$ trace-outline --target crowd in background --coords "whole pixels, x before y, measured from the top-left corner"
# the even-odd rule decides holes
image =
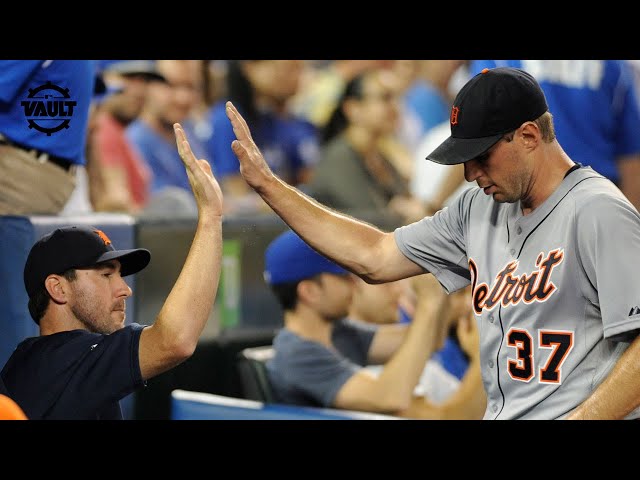
[[[195,213],[184,169],[175,151],[172,124],[182,122],[198,156],[209,159],[224,190],[226,214],[271,213],[256,194],[249,190],[239,174],[237,161],[230,147],[234,135],[224,113],[224,102],[231,100],[251,124],[256,142],[275,173],[331,207],[359,215],[386,214],[405,222],[433,213],[466,186],[461,168],[439,165],[424,160],[425,152],[449,134],[448,122],[452,99],[465,81],[483,67],[506,62],[481,60],[265,60],[221,61],[199,60],[115,61],[96,61],[96,73],[106,84],[106,92],[94,95],[87,131],[87,166],[78,170],[78,187],[62,213],[123,212],[135,215],[189,215]],[[614,180],[637,207],[640,201],[640,141],[628,139],[639,128],[635,77],[638,66],[630,61],[556,61],[523,61],[522,68],[553,72],[540,79],[544,87],[553,84],[566,92],[552,99],[559,139],[571,136],[573,143],[585,145],[589,155],[567,152]],[[566,110],[584,110],[584,125],[563,124],[563,102],[570,102]],[[600,78],[587,85],[579,76],[600,74]],[[608,64],[620,63],[613,78]]]
[[[636,206],[640,203],[640,141],[635,141],[639,115],[636,91],[638,64],[630,61],[371,60],[79,60],[53,61],[44,76],[58,68],[61,77],[74,75],[78,103],[73,119],[76,143],[84,143],[84,156],[62,150],[54,154],[75,169],[75,189],[66,178],[55,187],[64,203],[45,208],[34,201],[15,210],[2,208],[8,214],[120,212],[136,215],[196,215],[186,175],[175,149],[172,125],[182,123],[197,156],[209,159],[224,191],[226,216],[270,212],[239,175],[238,162],[230,148],[234,135],[225,113],[224,103],[230,99],[252,126],[254,138],[274,173],[331,207],[360,215],[387,214],[403,222],[414,221],[441,208],[466,184],[460,167],[443,167],[424,160],[425,152],[448,135],[448,122],[452,99],[463,83],[483,67],[507,64],[533,70],[550,96],[558,134],[564,145],[582,145],[584,149],[567,152],[612,179]],[[0,134],[19,144],[29,144],[36,137],[22,138],[15,125],[19,111],[0,119]],[[565,112],[584,111],[579,124],[565,122]],[[89,68],[94,93],[88,98]],[[8,75],[16,86],[25,80]],[[20,194],[27,199],[34,197],[26,190]],[[77,71],[86,61],[82,75]],[[6,68],[16,69],[16,62]],[[2,100],[10,105],[11,97]]]
[[[3,189],[11,193],[0,208],[2,214],[73,214],[95,212],[121,212],[133,215],[195,215],[195,207],[183,167],[174,146],[173,123],[182,123],[197,156],[209,159],[224,191],[226,216],[271,212],[242,180],[230,145],[234,135],[225,114],[224,103],[230,99],[251,125],[255,140],[275,174],[332,207],[360,215],[387,214],[405,223],[435,212],[467,185],[460,166],[442,166],[424,160],[425,153],[449,135],[450,102],[463,84],[483,68],[504,65],[521,67],[537,76],[550,102],[557,133],[569,156],[611,178],[637,207],[640,203],[640,136],[636,135],[640,117],[636,90],[640,80],[639,62],[623,60],[92,60],[60,61],[4,61],[2,109],[0,113],[0,146],[3,156],[49,156],[65,168],[65,175],[57,167],[12,169],[26,162],[6,162]],[[59,145],[61,136],[46,135],[26,127],[21,88],[43,81],[66,84],[76,103],[66,145]],[[36,196],[29,184],[48,183],[50,191]]]

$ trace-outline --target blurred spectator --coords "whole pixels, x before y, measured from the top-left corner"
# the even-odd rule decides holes
[[[151,194],[153,197],[150,201],[149,209],[163,205],[158,209],[166,214],[177,213],[186,213],[195,214],[195,203],[191,194],[186,170],[176,150],[173,126],[176,122],[181,123],[190,140],[192,150],[197,158],[211,158],[212,166],[215,172],[215,158],[207,157],[205,147],[199,142],[194,130],[193,114],[195,109],[202,100],[202,75],[199,60],[156,60],[157,71],[165,78],[167,82],[153,82],[148,84],[145,104],[138,118],[127,127],[126,136],[146,161],[152,172]],[[167,211],[168,207],[176,210]]]
[[[452,102],[459,89],[468,79],[468,60],[418,60],[416,79],[408,89],[403,99],[403,107],[409,117],[417,117],[418,129],[414,128],[412,147],[412,170],[410,180],[410,192],[425,203],[427,215],[431,215],[441,208],[456,194],[464,181],[461,165],[453,167],[434,164],[425,160],[426,155],[433,150],[424,153],[425,149],[435,144],[434,149],[449,135],[449,118]]]
[[[396,133],[392,138],[396,138],[410,153],[414,152],[420,140],[423,133],[422,121],[416,112],[409,108],[405,101],[400,101],[400,119],[398,129]],[[396,82],[397,95],[403,100],[407,92],[413,85],[417,81],[421,62],[420,60],[395,60],[392,69]],[[408,179],[413,174],[411,169],[404,174]]]
[[[213,134],[209,146],[210,155],[213,160],[225,194],[225,205],[231,213],[246,210],[268,210],[263,201],[246,185],[239,173],[239,164],[230,147],[235,136],[225,112],[225,100],[231,100],[238,109],[252,123],[254,139],[272,170],[288,182],[298,185],[306,182],[317,160],[318,150],[318,133],[314,125],[292,114],[289,108],[289,101],[298,90],[303,66],[301,60],[245,60],[229,62],[227,74],[227,97],[214,105],[210,113]]]
[[[406,222],[421,218],[425,212],[422,203],[410,194],[408,182],[388,156],[388,151],[381,150],[380,141],[397,131],[399,116],[399,107],[395,79],[389,71],[376,69],[357,76],[349,82],[331,118],[322,133],[322,145],[320,159],[307,189],[314,198],[332,208],[354,214],[365,214],[376,212],[394,215]]]
[[[385,70],[392,73],[389,77],[395,79],[393,87],[398,95],[402,95],[415,79],[418,61],[414,60],[331,60],[327,61],[307,61],[305,73],[300,90],[292,100],[293,110],[314,124],[321,130],[326,127],[348,84],[356,77],[373,70]],[[397,130],[384,137],[379,139],[379,148],[405,178],[410,178],[412,171],[411,152],[414,145],[414,140],[420,133],[419,119],[409,111],[402,109]]]
[[[451,294],[449,298],[450,306],[447,317],[446,328],[441,331],[436,343],[438,349],[427,361],[419,383],[416,388],[416,393],[426,396],[432,402],[441,403],[457,390],[469,367],[470,359],[477,357],[479,344],[472,345],[472,350],[467,353],[458,337],[459,323],[460,317],[467,316],[473,321],[470,301],[470,288]],[[372,324],[399,324],[410,322],[415,313],[418,294],[429,294],[429,290],[421,290],[419,285],[413,288],[414,282],[408,279],[380,284],[369,284],[356,277],[348,318]],[[375,366],[372,371],[379,371],[380,366]],[[483,411],[478,414],[482,416]]]
[[[419,60],[417,78],[408,89],[403,99],[406,109],[412,112],[419,118],[421,123],[420,138],[426,134],[430,129],[449,118],[453,97],[450,91],[449,87],[457,71],[465,64],[465,60]]]
[[[293,97],[292,108],[294,112],[310,121],[320,129],[325,127],[338,103],[348,83],[354,78],[371,69],[384,68],[389,68],[393,66],[395,60],[333,60],[316,65],[312,62],[307,62],[307,67],[305,79],[298,93]]]
[[[290,229],[277,237],[268,247],[265,254],[265,278],[284,309],[284,328],[278,332],[273,343],[275,355],[267,364],[267,370],[277,401],[297,405],[318,406],[383,413],[416,418],[442,418],[459,415],[461,410],[450,410],[446,403],[437,406],[413,394],[427,359],[434,350],[436,339],[445,325],[448,298],[433,276],[424,276],[424,289],[429,291],[419,302],[414,320],[408,325],[373,325],[346,318],[352,298],[354,282],[351,274],[312,249]],[[385,364],[380,373],[375,375],[365,367],[371,364]],[[481,417],[484,412],[482,408],[472,415]],[[476,384],[482,388],[478,368]]]
[[[89,111],[94,86],[95,66],[94,60],[0,60],[0,172],[0,215],[59,214],[63,209],[76,185],[76,168],[86,164],[85,151]]]
[[[213,129],[209,113],[210,110],[215,103],[220,100],[224,87],[220,83],[224,81],[224,72],[220,72],[221,67],[216,65],[220,62],[215,62],[208,60],[198,60],[198,73],[200,77],[200,83],[202,87],[199,92],[198,97],[190,114],[190,121],[192,125],[193,133],[197,139],[198,143],[202,145],[206,152],[208,149],[208,145],[212,141]]]
[[[470,66],[470,73],[476,75],[484,68],[507,66],[525,69],[537,79],[545,94],[553,118],[557,139],[569,157],[577,162],[589,166],[615,183],[636,208],[640,208],[640,107],[633,69],[627,61],[621,60],[473,60]]]
[[[145,207],[148,201],[151,189],[152,171],[125,135],[125,128],[138,117],[144,105],[149,82],[166,82],[165,78],[157,71],[154,60],[125,60],[118,62],[110,63],[102,73],[109,94],[102,101],[97,108],[94,127],[89,138],[89,165],[99,171],[100,184],[93,183],[90,189],[92,206],[95,211],[111,211],[135,214]]]
[[[85,165],[76,167],[76,185],[71,195],[60,213],[61,216],[74,215],[84,215],[94,211],[91,199],[92,195],[97,196],[101,195],[103,187],[101,173],[95,166],[94,156],[91,152],[92,148],[91,142],[92,134],[95,128],[96,111],[98,106],[112,91],[108,89],[104,81],[100,68],[98,67],[94,81],[93,97],[90,106],[87,127],[85,151]],[[99,66],[103,61],[96,61]]]
[[[474,186],[476,182],[467,182],[464,177],[464,164],[452,165],[442,165],[426,160],[427,156],[441,144],[450,134],[450,124],[448,120],[432,128],[422,139],[414,155],[414,173],[409,183],[412,194],[422,200],[426,207],[426,213],[430,216],[448,204],[467,188]]]

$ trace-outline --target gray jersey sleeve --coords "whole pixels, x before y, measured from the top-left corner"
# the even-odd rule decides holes
[[[638,269],[640,262],[640,217],[636,209],[620,195],[603,192],[599,195],[593,195],[578,208],[577,215],[577,254],[587,281],[575,282],[585,290],[585,296],[591,297],[593,290],[597,292],[597,303],[601,311],[604,335],[606,338],[625,339],[624,334],[640,328],[640,275]]]
[[[448,293],[461,289],[470,284],[470,277],[467,254],[466,227],[471,203],[481,189],[471,188],[462,193],[450,206],[444,208],[431,217],[427,217],[414,223],[397,228],[394,233],[397,246],[405,256],[436,276],[439,281]]]

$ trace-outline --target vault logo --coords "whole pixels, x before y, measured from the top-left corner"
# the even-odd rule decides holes
[[[44,84],[34,89],[29,89],[28,99],[21,102],[24,112],[29,124],[29,129],[35,129],[50,136],[53,133],[69,128],[69,123],[77,102],[70,100],[69,90],[55,85],[50,82]]]

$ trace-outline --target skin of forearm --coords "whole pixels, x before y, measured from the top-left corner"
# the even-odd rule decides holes
[[[404,323],[398,324],[392,324],[380,325],[369,351],[368,363],[372,365],[381,365],[389,361],[402,344],[406,337],[410,326]],[[350,314],[350,318],[357,318]]]
[[[356,274],[365,277],[375,270],[381,260],[374,255],[368,255],[385,234],[377,228],[371,225],[331,209],[319,203],[296,188],[286,183],[275,176],[258,192],[270,207],[311,246],[320,252]]]
[[[438,335],[435,331],[437,326],[434,320],[443,314],[443,304],[438,301],[420,301],[417,307],[416,312],[405,338],[402,344],[394,356],[385,365],[378,379],[378,385],[381,390],[395,398],[388,403],[403,405],[399,410],[406,408],[413,397],[413,393],[427,360],[434,352],[438,345]]]
[[[478,420],[483,418],[486,408],[486,395],[482,381],[479,358],[473,358],[470,363],[466,372],[458,388],[447,401],[440,405],[441,415],[441,419],[462,420]]]
[[[208,319],[215,300],[218,287],[222,250],[222,220],[220,216],[201,216],[198,221],[198,226],[190,249],[180,274],[157,318],[154,327],[163,328],[163,337],[179,345],[189,354],[195,349],[200,335]]]
[[[473,360],[470,364],[460,385],[454,394],[442,404],[434,404],[424,397],[414,397],[409,407],[396,414],[404,418],[428,420],[482,420],[486,407],[486,395],[482,383],[479,364],[478,360]]]
[[[585,401],[566,417],[569,420],[610,419],[622,419],[640,404],[640,336],[638,336],[620,358],[607,377]]]

